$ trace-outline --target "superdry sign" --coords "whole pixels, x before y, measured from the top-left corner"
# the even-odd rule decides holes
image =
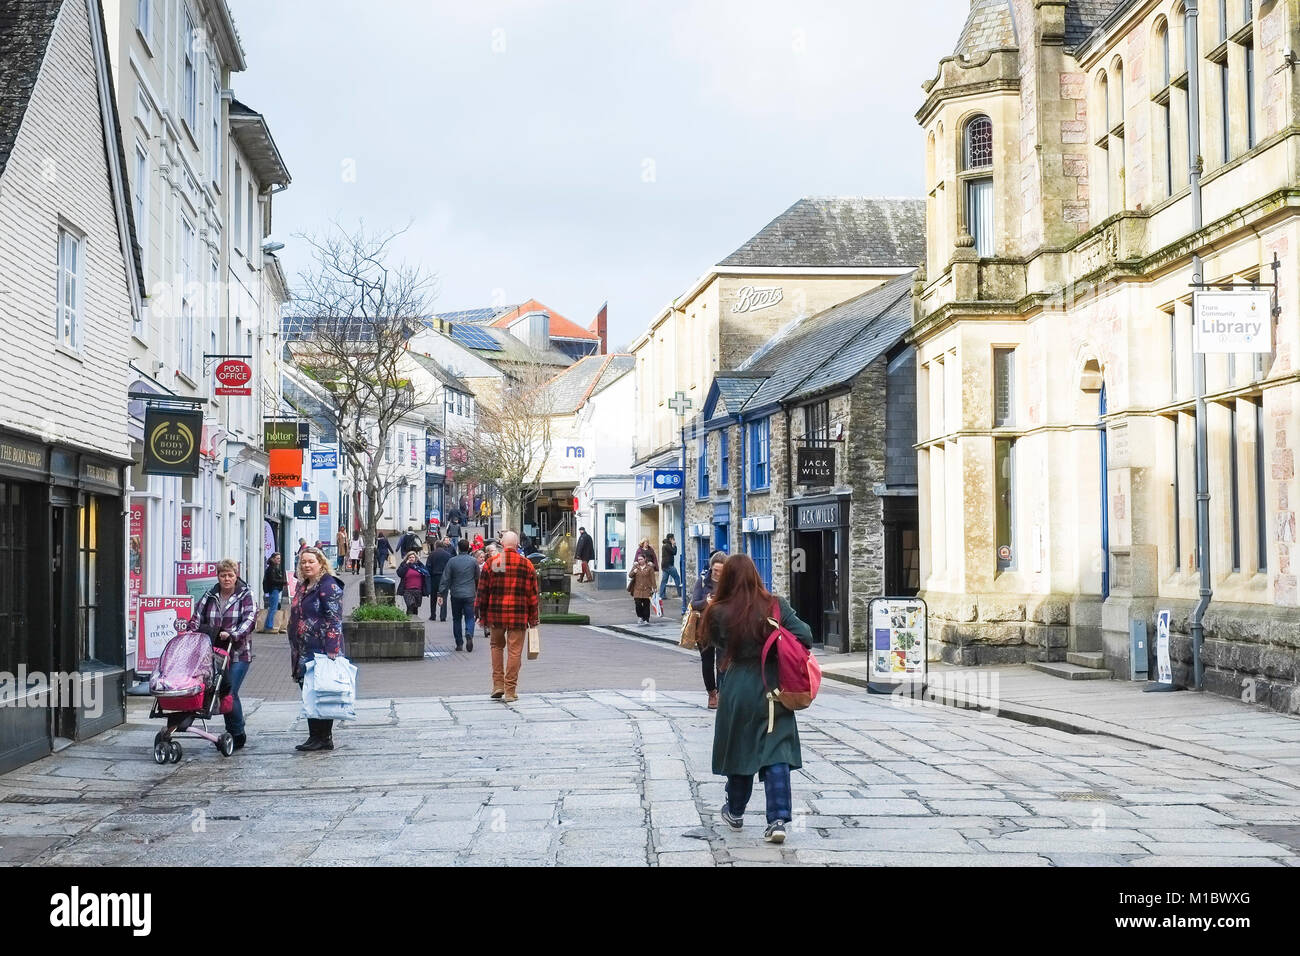
[[[248,363],[241,360],[232,359],[221,362],[217,367],[215,374],[215,394],[221,396],[251,396],[252,392],[250,384],[253,376],[252,368]]]
[[[200,443],[203,426],[202,413],[165,411],[157,409],[147,409],[145,418],[143,472],[149,474],[189,477],[198,477],[200,470]]]

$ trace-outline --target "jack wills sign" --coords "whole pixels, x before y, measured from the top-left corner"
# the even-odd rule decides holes
[[[797,452],[797,483],[814,486],[833,485],[835,473],[835,448],[799,448]]]

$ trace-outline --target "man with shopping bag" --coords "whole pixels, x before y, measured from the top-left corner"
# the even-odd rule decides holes
[[[480,573],[475,615],[490,637],[493,689],[491,697],[509,703],[517,700],[518,676],[528,630],[539,626],[539,591],[537,573],[532,564],[519,553],[519,537],[514,531],[507,531],[501,537],[502,552],[488,559]]]

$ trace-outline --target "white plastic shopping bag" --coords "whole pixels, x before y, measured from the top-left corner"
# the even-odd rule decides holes
[[[657,592],[652,594],[650,599],[652,611],[656,617],[663,617],[663,604],[660,596]]]
[[[341,656],[333,660],[321,654],[306,662],[302,687],[302,710],[300,716],[313,719],[356,720],[355,708],[357,667]]]

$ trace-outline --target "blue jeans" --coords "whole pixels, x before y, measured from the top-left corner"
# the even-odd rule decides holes
[[[674,564],[663,567],[662,578],[659,592],[661,599],[665,596],[666,588],[671,575],[679,596],[682,594],[682,586],[679,571],[677,566]]]
[[[458,598],[449,596],[452,612],[453,636],[457,647],[462,646],[463,641],[462,636],[472,639],[474,635],[474,628],[475,598]]]
[[[282,589],[272,589],[268,594],[267,609],[266,618],[263,625],[263,630],[268,632],[276,630],[274,623],[281,599]]]
[[[779,821],[791,822],[793,817],[790,771],[789,764],[775,764],[759,769],[759,778],[764,782],[766,801],[766,816],[769,824]],[[742,816],[752,794],[753,776],[729,775],[726,784],[726,797],[729,813],[738,818]]]
[[[234,701],[234,706],[231,712],[224,717],[226,731],[235,736],[244,734],[245,726],[242,705],[239,696],[239,691],[248,670],[250,661],[231,661],[229,672],[231,691]]]

